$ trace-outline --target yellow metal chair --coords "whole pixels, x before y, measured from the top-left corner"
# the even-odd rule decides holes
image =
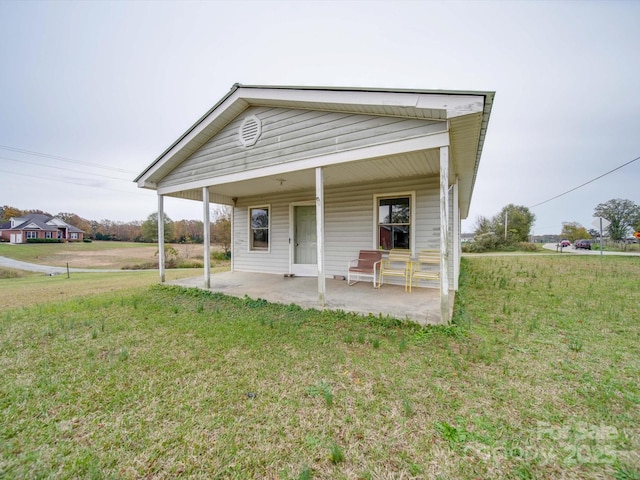
[[[416,282],[416,286],[418,286],[420,280],[429,281],[438,281],[438,289],[440,285],[439,281],[440,277],[440,250],[420,250],[417,261],[413,261],[411,265],[410,277],[409,284],[410,293],[415,279]]]
[[[400,277],[404,279],[405,291],[407,291],[409,280],[409,276],[411,268],[411,254],[410,250],[400,249],[391,249],[387,258],[383,259],[381,263],[378,287],[379,289],[384,282],[384,277]]]

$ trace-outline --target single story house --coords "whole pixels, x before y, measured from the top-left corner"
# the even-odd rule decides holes
[[[324,305],[326,292],[325,277],[346,276],[348,261],[358,257],[359,250],[410,249],[414,258],[421,249],[437,249],[440,253],[440,301],[443,323],[450,319],[450,307],[458,282],[461,238],[460,221],[467,218],[495,92],[318,87],[250,86],[237,84],[135,179],[139,187],[157,191],[159,213],[163,215],[163,198],[169,196],[203,202],[205,249],[209,243],[209,202],[231,206],[232,218],[232,271],[317,276],[319,305]],[[209,266],[205,263],[204,288],[210,287]],[[160,277],[164,282],[164,259],[160,258]]]
[[[58,218],[42,214],[29,214],[21,217],[13,217],[7,222],[0,224],[0,238],[4,241],[16,244],[26,243],[31,239],[55,239],[74,242],[83,240],[84,232],[74,226],[70,225]]]

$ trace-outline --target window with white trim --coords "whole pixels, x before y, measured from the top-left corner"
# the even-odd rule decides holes
[[[411,249],[412,245],[413,226],[412,224],[413,194],[396,194],[387,196],[380,195],[376,196],[376,217],[377,231],[376,235],[378,248],[383,250],[400,249]]]
[[[255,251],[269,251],[270,231],[270,217],[269,219],[270,206],[265,206],[249,207],[249,249]]]
[[[45,233],[45,238],[47,239],[51,239],[52,237],[52,232],[48,231],[46,232]]]
[[[78,239],[78,233],[71,233],[70,235],[70,239]]]
[[[38,232],[36,231],[26,231],[26,238],[29,239],[34,239],[38,238]]]

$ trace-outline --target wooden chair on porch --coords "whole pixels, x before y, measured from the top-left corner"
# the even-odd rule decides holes
[[[381,264],[378,288],[380,288],[384,282],[384,277],[400,277],[404,279],[405,292],[407,291],[411,266],[411,251],[407,249],[393,249],[389,251],[388,258],[382,260]]]
[[[358,282],[360,277],[371,277],[374,289],[376,287],[377,273],[379,269],[382,256],[382,252],[378,250],[361,250],[357,260],[352,260],[348,262],[348,273],[347,278],[349,286],[353,285]],[[352,277],[358,278],[358,280],[352,281]]]
[[[440,251],[432,249],[430,250],[422,250],[419,252],[417,261],[412,261],[411,268],[409,286],[410,293],[415,279],[416,286],[419,286],[419,281],[434,281],[438,282],[438,289],[440,285],[439,281],[440,277]]]

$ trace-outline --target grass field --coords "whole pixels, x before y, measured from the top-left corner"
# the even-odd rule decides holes
[[[110,273],[72,273],[68,279],[65,275],[49,276],[39,273],[29,273],[0,268],[0,288],[3,310],[25,306],[38,305],[65,300],[85,297],[111,291],[115,292],[143,287],[148,287],[159,282],[158,271],[138,271]],[[166,277],[167,281],[183,278],[203,275],[203,269],[190,269],[188,270],[166,270]],[[219,270],[229,270],[226,265]]]
[[[157,245],[145,243],[95,241],[90,243],[80,242],[73,242],[58,244],[27,244],[13,245],[6,243],[0,243],[0,255],[17,260],[44,265],[64,267],[68,264],[72,268],[122,269],[157,262]],[[182,262],[198,260],[202,267],[203,246],[196,244],[173,244],[172,246]]]
[[[4,308],[0,320],[0,478],[324,478],[329,479],[448,478],[576,478],[640,479],[640,324],[638,320],[640,258],[557,256],[476,257],[465,260],[454,326],[424,329],[387,319],[317,311],[172,287],[118,283],[107,276],[102,294],[96,275],[94,289],[79,297],[59,301],[54,290],[40,296],[40,277],[0,279],[0,292],[16,281],[43,302],[32,307]]]

